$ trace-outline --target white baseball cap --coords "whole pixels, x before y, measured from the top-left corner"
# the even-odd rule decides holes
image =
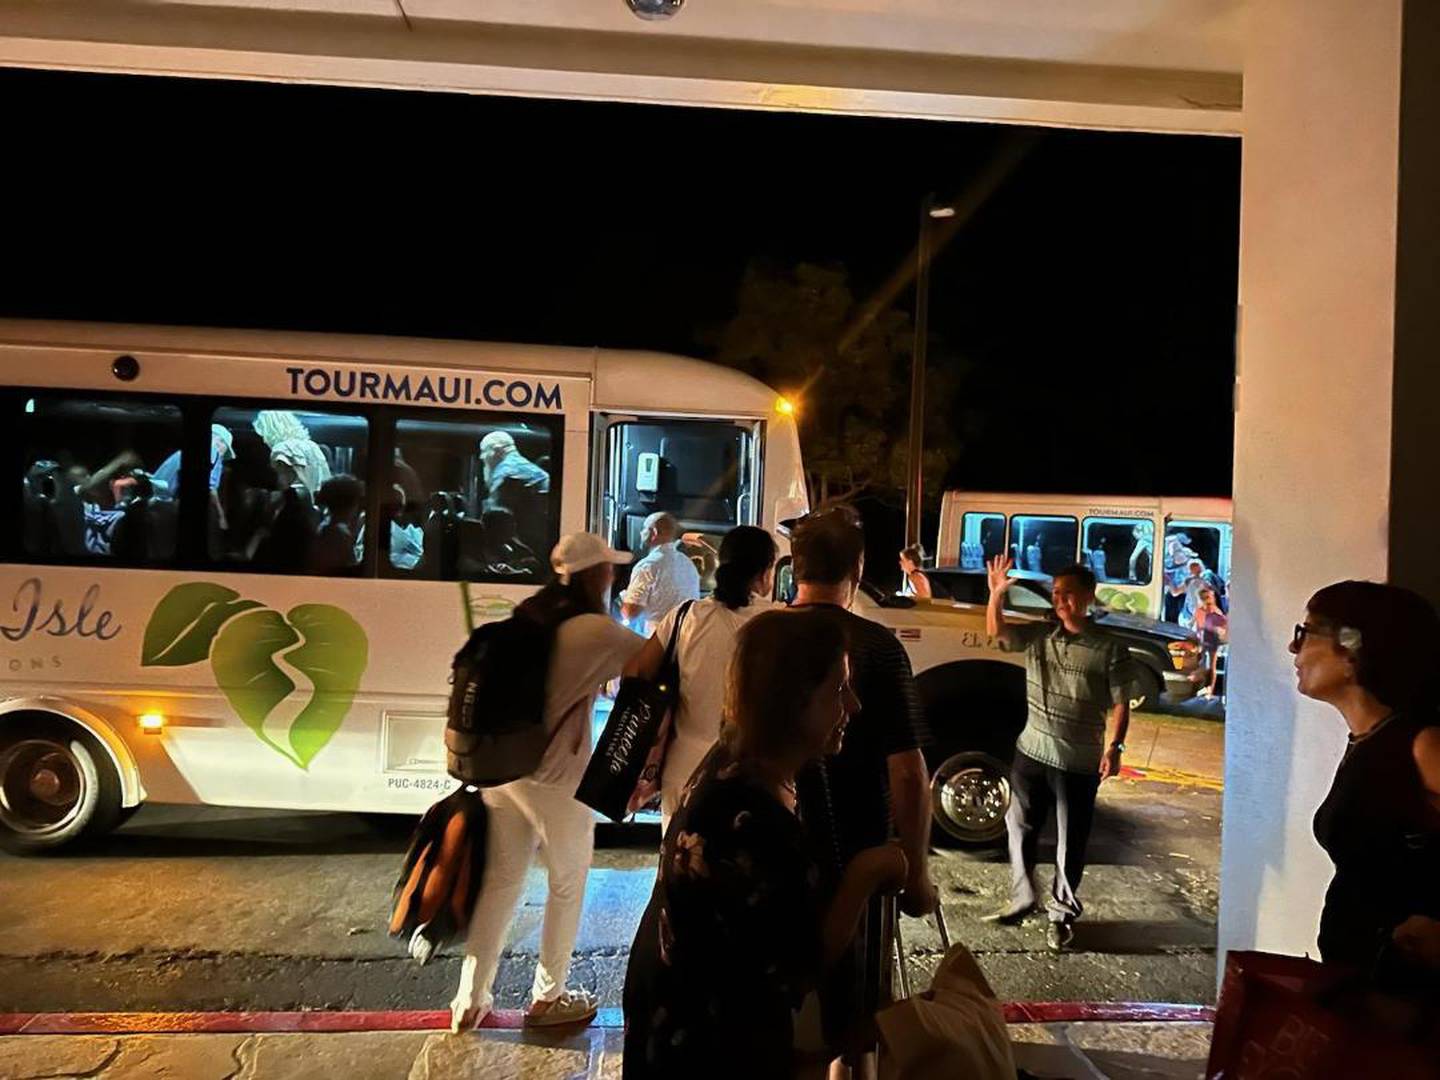
[[[613,549],[599,536],[589,533],[574,533],[562,537],[551,552],[551,565],[556,572],[565,577],[604,563],[627,565],[633,558],[632,554]]]

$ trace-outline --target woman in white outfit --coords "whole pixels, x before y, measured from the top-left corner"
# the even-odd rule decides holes
[[[661,778],[662,833],[667,829],[687,780],[717,741],[722,719],[726,673],[739,629],[755,615],[774,606],[770,601],[777,550],[772,536],[762,528],[742,525],[728,532],[721,542],[713,598],[694,602],[682,622],[676,652],[680,675],[679,690],[672,741],[667,750]],[[662,619],[642,651],[627,668],[627,673],[654,679],[658,675],[681,609],[675,608]]]
[[[573,797],[591,753],[591,716],[599,687],[617,676],[645,641],[607,616],[614,564],[628,562],[630,555],[612,550],[600,537],[581,533],[563,537],[552,553],[551,564],[561,579],[523,603],[579,610],[559,623],[549,663],[545,699],[545,725],[553,736],[537,770],[529,777],[482,791],[488,814],[487,849],[483,883],[469,927],[459,986],[452,1002],[452,1031],[468,1030],[480,1023],[493,1006],[492,988],[501,952],[536,851],[547,871],[547,895],[539,954],[526,1025],[553,1025],[586,1022],[595,1015],[597,1000],[588,991],[565,989],[593,848],[594,814]]]

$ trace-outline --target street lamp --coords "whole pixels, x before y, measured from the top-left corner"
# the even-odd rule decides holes
[[[920,545],[922,506],[923,438],[926,358],[928,331],[929,269],[932,256],[932,232],[935,221],[956,217],[954,206],[936,203],[934,193],[929,193],[921,201],[915,282],[915,334],[912,357],[906,497],[906,546]]]

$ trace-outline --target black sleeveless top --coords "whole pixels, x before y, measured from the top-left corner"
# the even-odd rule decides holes
[[[1440,918],[1440,814],[1430,802],[1412,752],[1416,736],[1427,726],[1440,724],[1440,717],[1428,713],[1417,716],[1393,715],[1366,736],[1349,744],[1327,796],[1313,819],[1314,835],[1336,866],[1320,919],[1319,948],[1323,961],[1369,966],[1395,926],[1416,913]]]

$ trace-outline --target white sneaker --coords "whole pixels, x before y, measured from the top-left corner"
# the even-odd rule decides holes
[[[558,997],[548,1002],[542,1001],[533,1002],[525,1014],[524,1021],[526,1026],[554,1026],[587,1023],[596,1016],[598,1009],[598,998],[584,990],[566,990]]]
[[[408,946],[409,955],[421,965],[426,965],[435,953],[435,945],[425,934],[428,924],[417,927],[413,933]]]

